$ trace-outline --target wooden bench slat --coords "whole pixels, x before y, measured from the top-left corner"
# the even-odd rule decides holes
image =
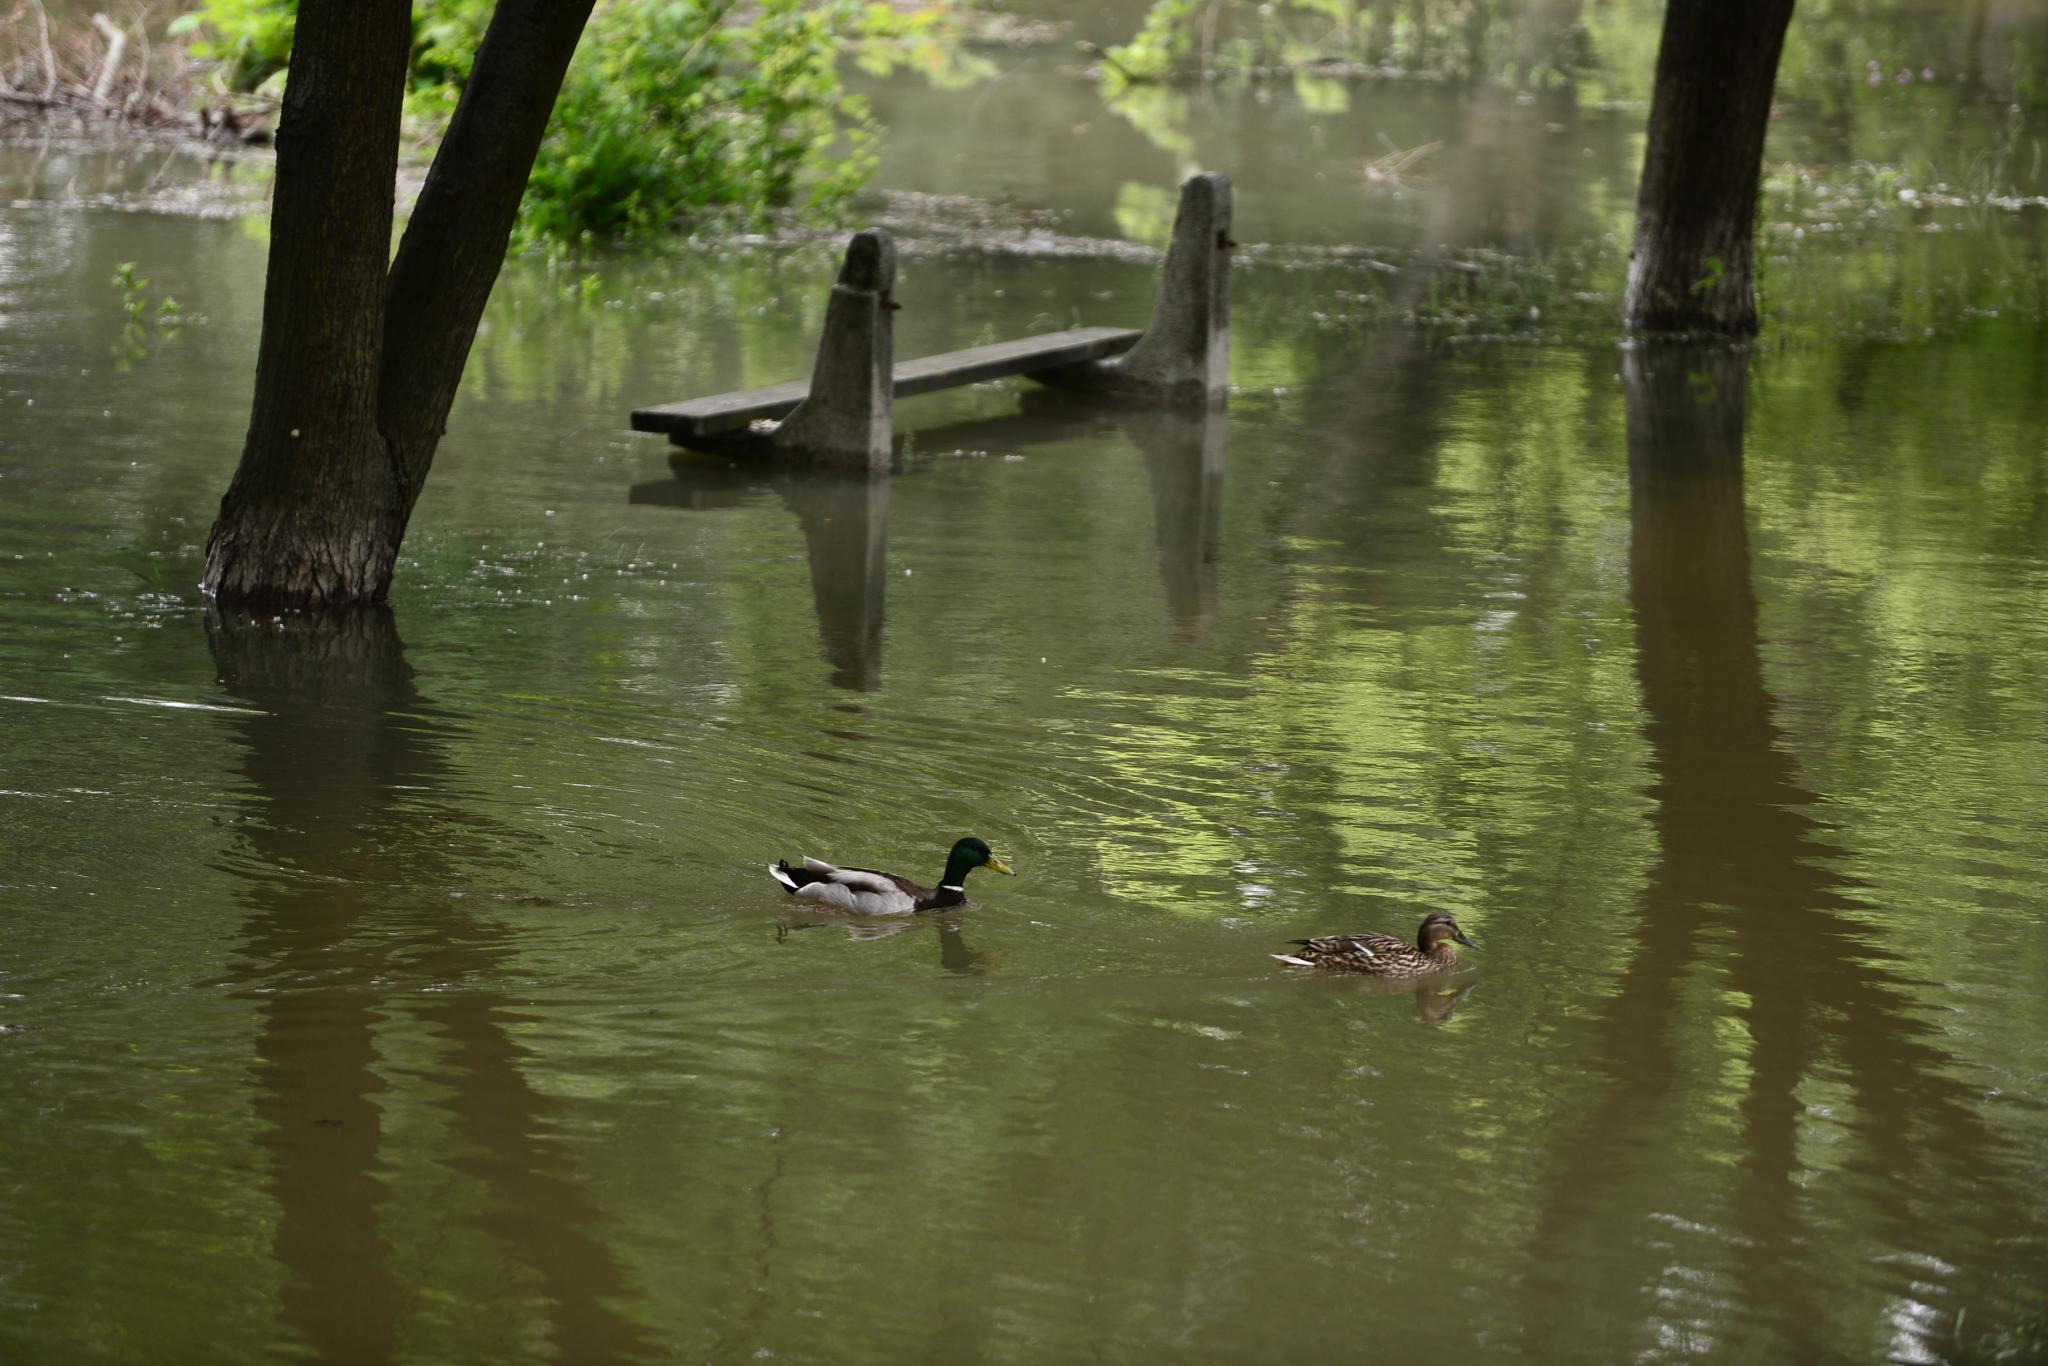
[[[894,397],[900,398],[937,390],[1106,358],[1128,351],[1143,333],[1136,329],[1087,327],[934,355],[896,364],[892,372]],[[809,378],[752,390],[633,410],[630,426],[636,431],[705,436],[739,429],[754,421],[786,417],[808,394]]]
[[[810,380],[805,378],[747,391],[742,391],[632,411],[631,429],[643,432],[679,432],[687,434],[706,435],[742,428],[756,419],[785,417],[809,394]]]

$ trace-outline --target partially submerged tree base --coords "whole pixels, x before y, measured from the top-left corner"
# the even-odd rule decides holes
[[[365,692],[391,692],[412,676],[405,662],[391,607],[370,605],[281,618],[208,604],[202,616],[209,649],[230,694],[246,699],[274,702],[288,698],[303,708],[309,698],[345,699],[359,703]]]
[[[1753,289],[1753,240],[1762,157],[1779,59],[1794,0],[1668,0],[1662,34],[1624,308],[1624,325],[1635,331],[1746,336],[1758,328]]]
[[[209,538],[203,586],[210,599],[273,611],[322,609],[333,606],[383,601],[389,588],[402,535],[402,523],[392,510],[400,500],[391,494],[331,502],[241,495],[231,489]]]

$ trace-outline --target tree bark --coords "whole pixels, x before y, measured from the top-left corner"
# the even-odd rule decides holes
[[[479,320],[502,262],[528,174],[593,0],[500,0],[394,262],[390,253],[400,114],[411,34],[409,0],[302,0],[280,127],[270,263],[254,407],[243,455],[209,540],[203,589],[220,602],[268,611],[316,609],[384,600],[401,541],[440,438]]]
[[[1661,40],[1624,311],[1625,325],[1634,330],[1749,335],[1758,327],[1753,292],[1753,240],[1761,163],[1776,73],[1794,0],[1669,0]]]
[[[402,100],[411,32],[409,0],[302,0],[280,125],[269,260],[253,409],[243,452],[208,543],[203,587],[214,597],[268,609],[310,608],[382,597],[397,550],[395,470],[376,425],[376,391]]]
[[[446,134],[417,201],[390,273],[380,393],[380,425],[393,446],[404,489],[401,529],[418,497],[445,425],[480,319],[503,261],[521,198],[571,58],[593,7],[593,0],[500,0]]]

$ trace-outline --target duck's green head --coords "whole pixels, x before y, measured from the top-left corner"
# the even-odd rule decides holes
[[[978,837],[967,837],[956,842],[949,855],[945,879],[946,884],[958,886],[969,870],[980,867],[986,867],[1001,874],[1014,875],[1013,870],[993,853],[989,845]]]
[[[1476,948],[1475,944],[1466,937],[1450,914],[1438,911],[1427,916],[1420,927],[1417,946],[1425,953],[1433,951],[1445,940],[1450,940],[1470,948]]]

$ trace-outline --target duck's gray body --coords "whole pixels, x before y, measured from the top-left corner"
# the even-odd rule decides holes
[[[769,865],[769,873],[796,897],[852,914],[876,916],[897,916],[959,903],[966,899],[960,886],[929,889],[892,874],[870,869],[838,866],[806,857],[796,869],[784,864]]]
[[[842,867],[805,856],[795,868],[783,860],[767,868],[772,877],[796,897],[853,914],[869,916],[896,916],[960,906],[965,903],[964,882],[970,871],[981,866],[1006,875],[1013,871],[980,838],[971,836],[957,841],[951,850],[937,888],[928,888],[894,874],[868,868]]]

